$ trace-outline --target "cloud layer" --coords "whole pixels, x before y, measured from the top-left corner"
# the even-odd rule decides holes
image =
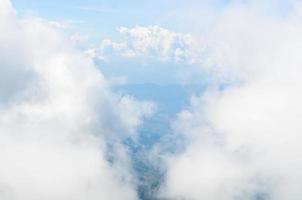
[[[139,103],[128,97],[120,97],[110,92],[109,86],[101,73],[96,68],[92,61],[71,45],[68,39],[57,29],[44,20],[35,18],[17,19],[11,4],[9,0],[0,0],[0,163],[0,199],[7,200],[34,200],[47,199],[67,200],[65,199],[84,200],[103,199],[118,200],[122,199],[131,200],[137,199],[131,168],[127,153],[120,143],[121,138],[127,137],[135,132],[136,127],[141,123],[141,118],[152,112],[152,106],[146,103]],[[110,146],[110,154],[107,153]]]
[[[168,168],[166,181],[162,188],[162,195],[174,199],[200,199],[223,200],[246,199],[244,200],[267,199],[280,200],[289,199],[300,199],[302,195],[300,189],[302,182],[301,135],[302,127],[300,122],[302,115],[302,83],[301,79],[302,71],[302,61],[300,53],[302,48],[302,41],[300,36],[302,31],[301,20],[294,8],[289,15],[283,17],[262,13],[259,4],[248,4],[234,2],[227,7],[221,17],[205,37],[207,42],[203,65],[207,69],[213,74],[213,84],[202,96],[193,98],[191,107],[179,114],[175,127],[175,131],[185,136],[188,144],[185,151],[177,155],[168,156],[167,161]]]

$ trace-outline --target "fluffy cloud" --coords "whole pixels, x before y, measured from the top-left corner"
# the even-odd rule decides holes
[[[191,108],[181,112],[175,125],[175,130],[186,137],[188,144],[185,151],[180,154],[171,156],[166,159],[168,167],[166,180],[162,187],[161,195],[175,199],[209,199],[213,200],[256,199],[271,199],[275,200],[294,199],[301,199],[300,187],[302,183],[301,169],[302,165],[301,152],[302,126],[300,121],[302,116],[302,83],[301,79],[302,71],[302,61],[300,53],[302,48],[302,41],[300,36],[302,32],[302,27],[300,19],[294,8],[288,16],[283,17],[263,14],[259,9],[258,4],[252,6],[246,4],[232,3],[224,12],[220,19],[207,36],[206,53],[204,57],[203,64],[213,75],[214,84],[202,96],[193,98]]]
[[[90,59],[74,48],[61,32],[50,24],[40,19],[32,18],[18,20],[9,0],[0,0],[0,163],[0,198],[4,200],[36,200],[41,199],[50,200],[54,199],[61,200],[71,199],[78,200],[86,200],[103,199],[116,200],[123,199],[130,200],[137,199],[134,183],[134,179],[131,174],[131,167],[125,150],[120,143],[120,139],[134,133],[142,118],[152,112],[152,106],[146,103],[139,103],[128,97],[120,97],[111,93],[107,82]],[[107,152],[110,146],[110,154]]]
[[[167,61],[179,63],[185,62],[186,63],[194,63],[198,62],[198,48],[196,48],[196,42],[192,36],[188,34],[177,33],[157,26],[149,26],[145,27],[137,26],[133,28],[122,27],[118,29],[119,33],[123,36],[123,40],[120,42],[116,42],[109,39],[103,40],[99,48],[93,49],[88,50],[87,52],[90,56],[95,57],[99,59],[106,60],[110,59],[110,57],[115,56],[126,58],[151,58],[157,60],[163,61]]]

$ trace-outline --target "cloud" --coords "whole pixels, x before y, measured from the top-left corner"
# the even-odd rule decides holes
[[[102,41],[100,47],[93,49],[88,50],[87,53],[93,57],[98,58],[102,60],[110,60],[111,57],[115,56],[125,58],[137,58],[152,59],[159,60],[164,62],[189,63],[194,63],[198,62],[197,58],[198,48],[195,48],[196,42],[192,36],[188,34],[177,33],[158,26],[148,26],[144,27],[140,26],[137,26],[133,28],[120,27],[118,30],[123,37],[123,40],[121,42],[117,42],[107,39]]]
[[[289,15],[282,17],[264,13],[258,9],[258,4],[232,2],[225,10],[221,17],[205,37],[206,48],[202,67],[211,72],[213,82],[206,92],[201,95],[192,99],[191,107],[179,113],[175,126],[176,133],[181,134],[186,138],[186,148],[182,153],[168,156],[166,160],[167,166],[167,175],[166,180],[161,189],[161,196],[173,199],[209,199],[213,200],[256,199],[271,199],[275,200],[294,199],[301,199],[300,187],[302,183],[301,169],[302,165],[301,153],[301,135],[302,127],[300,121],[302,114],[302,92],[301,88],[302,62],[300,54],[302,47],[301,33],[302,29],[300,18],[296,9],[292,9]]]
[[[125,149],[121,144],[122,139],[134,133],[142,118],[152,113],[152,105],[148,103],[140,103],[129,97],[121,97],[112,93],[106,80],[90,59],[73,47],[61,31],[44,20],[32,17],[20,19],[16,18],[14,9],[8,0],[0,0],[0,7],[0,163],[0,199],[7,200],[20,200],[50,199],[64,200],[68,199],[81,200],[105,199],[116,200],[123,199],[130,200],[137,199],[135,181],[131,171],[131,164]]]

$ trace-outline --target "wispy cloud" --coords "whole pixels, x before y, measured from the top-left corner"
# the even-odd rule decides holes
[[[122,13],[124,12],[118,9],[110,8],[106,8],[96,7],[90,6],[92,7],[75,7],[78,9],[84,11],[92,12],[107,13]]]

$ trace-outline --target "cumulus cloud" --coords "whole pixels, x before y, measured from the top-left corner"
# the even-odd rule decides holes
[[[111,57],[114,56],[125,58],[152,58],[156,60],[173,62],[180,63],[184,62],[187,63],[194,63],[198,62],[198,48],[196,48],[196,42],[193,36],[189,34],[177,33],[158,26],[148,26],[144,27],[140,26],[137,26],[132,28],[122,27],[118,29],[119,33],[123,36],[122,42],[116,42],[109,39],[102,40],[100,47],[93,49],[88,50],[87,54],[93,57],[103,60],[110,60]]]
[[[122,138],[134,133],[142,118],[152,113],[152,106],[147,103],[139,103],[129,97],[121,97],[112,93],[106,80],[90,59],[74,47],[61,31],[46,21],[32,17],[18,20],[9,0],[0,0],[0,163],[0,199],[7,200],[49,200],[64,200],[68,199],[81,200],[90,200],[99,199],[118,200],[122,199],[131,200],[137,199],[130,163],[126,152],[120,142]],[[110,145],[110,154],[107,152]]]
[[[302,115],[302,83],[301,79],[302,71],[302,61],[300,53],[302,48],[302,42],[301,38],[302,28],[300,18],[294,6],[288,15],[282,17],[263,13],[260,8],[261,2],[255,4],[234,2],[226,8],[221,17],[205,37],[207,42],[203,63],[203,67],[210,71],[213,75],[213,83],[209,89],[199,97],[193,98],[191,107],[181,112],[175,124],[175,131],[183,135],[187,140],[186,149],[180,154],[168,156],[166,162],[168,167],[166,180],[161,189],[161,195],[173,199],[195,199],[228,200],[243,199],[247,200],[264,199],[282,200],[287,199],[301,199],[300,187],[302,183],[301,135],[302,127],[300,122]]]

